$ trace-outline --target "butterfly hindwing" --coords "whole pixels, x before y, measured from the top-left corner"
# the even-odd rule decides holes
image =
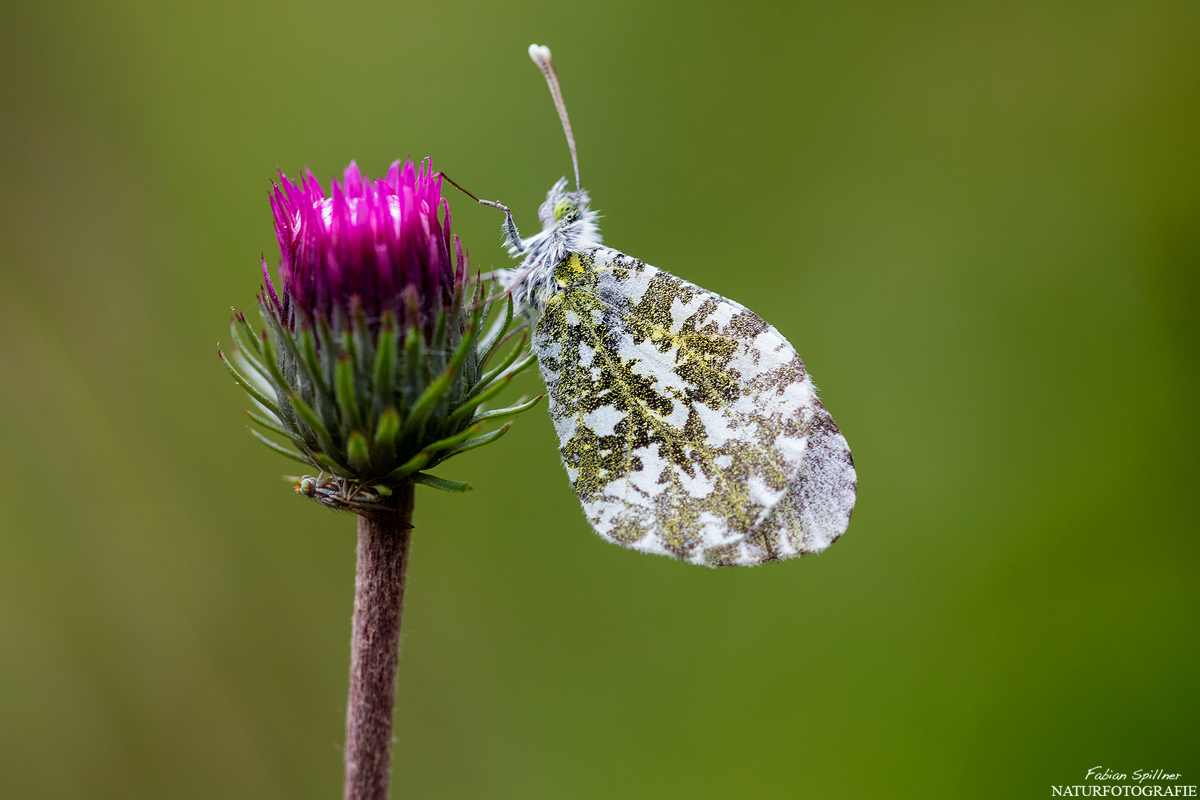
[[[706,553],[707,563],[717,566],[735,566],[750,565],[822,551],[843,534],[849,524],[857,493],[857,479],[852,457],[846,441],[827,410],[818,400],[809,419],[805,447],[800,470],[793,476],[788,492],[772,510],[770,517],[737,544]]]
[[[744,307],[613,250],[602,247],[566,256],[555,269],[555,291],[547,298],[535,331],[534,346],[550,395],[550,413],[559,436],[561,456],[590,523],[601,536],[625,547],[711,565],[754,564],[822,550],[846,529],[854,499],[855,476],[847,445],[818,399],[798,354],[776,330]]]

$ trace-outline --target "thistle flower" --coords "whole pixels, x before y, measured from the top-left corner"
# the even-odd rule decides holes
[[[512,422],[484,434],[484,425],[525,411],[541,398],[486,412],[480,409],[534,360],[531,354],[522,359],[524,337],[489,369],[487,364],[511,335],[512,299],[493,316],[480,279],[471,280],[463,246],[451,233],[450,211],[441,194],[441,179],[427,160],[418,168],[411,162],[393,164],[383,180],[369,181],[352,162],[327,195],[310,172],[297,184],[282,174],[270,197],[281,254],[278,290],[263,259],[263,287],[257,301],[267,329],[258,336],[243,314],[235,313],[230,326],[237,349],[230,360],[218,349],[223,364],[258,406],[247,415],[261,429],[285,440],[285,445],[251,429],[267,447],[313,468],[318,474],[297,479],[296,490],[332,508],[358,513],[358,539],[345,762],[346,800],[385,800],[388,792],[392,722],[400,623],[408,557],[415,482],[454,492],[470,487],[423,472],[453,456],[498,439]],[[494,317],[488,334],[481,334],[483,322]]]
[[[518,344],[492,369],[485,368],[513,321],[511,300],[484,336],[480,332],[491,306],[482,300],[483,282],[470,280],[467,257],[452,230],[448,203],[441,195],[441,179],[427,160],[419,166],[394,162],[384,179],[371,181],[352,162],[327,195],[310,171],[297,184],[282,174],[270,197],[281,256],[278,291],[263,259],[263,290],[257,300],[267,327],[260,339],[242,314],[235,314],[230,326],[239,350],[233,362],[219,354],[234,378],[262,408],[246,412],[257,426],[288,441],[286,446],[253,431],[269,448],[318,470],[318,476],[300,479],[297,490],[331,507],[368,514],[387,508],[385,500],[401,483],[416,482],[456,492],[470,487],[422,472],[453,456],[498,439],[512,423],[483,434],[483,423],[515,415],[541,398],[485,413],[478,409],[532,362],[532,355],[518,361],[523,348]]]

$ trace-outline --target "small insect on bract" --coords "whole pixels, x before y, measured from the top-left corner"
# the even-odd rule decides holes
[[[624,547],[711,566],[753,565],[823,551],[847,529],[856,497],[856,474],[848,444],[818,397],[799,355],[776,329],[743,306],[603,245],[588,194],[581,186],[575,144],[549,48],[532,45],[528,52],[547,80],[565,132],[574,165],[575,189],[568,190],[566,177],[554,184],[539,210],[542,232],[522,239],[508,208],[492,201],[479,202],[504,210],[507,247],[520,266],[501,272],[499,280],[534,328],[533,347],[550,396],[549,411],[559,438],[561,457],[588,519],[599,536]]]
[[[297,493],[316,500],[327,507],[339,511],[344,511],[372,518],[390,518],[391,510],[383,505],[379,487],[368,488],[354,481],[332,475],[321,474],[315,477],[307,476],[296,478],[294,489]]]

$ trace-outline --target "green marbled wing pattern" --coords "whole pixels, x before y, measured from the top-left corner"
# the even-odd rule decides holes
[[[822,550],[847,528],[857,485],[848,446],[817,397],[798,354],[774,328],[740,305],[610,249],[598,248],[566,257],[555,270],[558,291],[547,297],[532,343],[547,387],[564,465],[591,524],[601,536],[624,547],[712,566],[751,565]]]

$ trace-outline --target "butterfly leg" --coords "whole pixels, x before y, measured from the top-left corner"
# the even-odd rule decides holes
[[[519,232],[509,208],[500,203],[479,198],[475,195],[458,184],[443,172],[439,174],[451,184],[481,204],[496,208],[504,211],[506,215],[505,228],[507,241],[506,246],[513,248],[518,255],[526,250],[522,244]]]
[[[541,261],[535,261],[526,268],[516,273],[515,277],[509,278],[508,276],[513,274],[514,270],[510,270],[504,271],[502,279],[505,284],[505,288],[496,294],[478,303],[475,307],[484,307],[496,301],[506,297],[511,297],[514,289],[531,274],[537,267],[541,265]]]
[[[523,253],[525,249],[522,243],[520,234],[511,212],[509,208],[497,202],[482,199],[478,199],[479,203],[504,211],[506,216],[505,224],[506,240],[506,246],[513,249],[518,254]]]

